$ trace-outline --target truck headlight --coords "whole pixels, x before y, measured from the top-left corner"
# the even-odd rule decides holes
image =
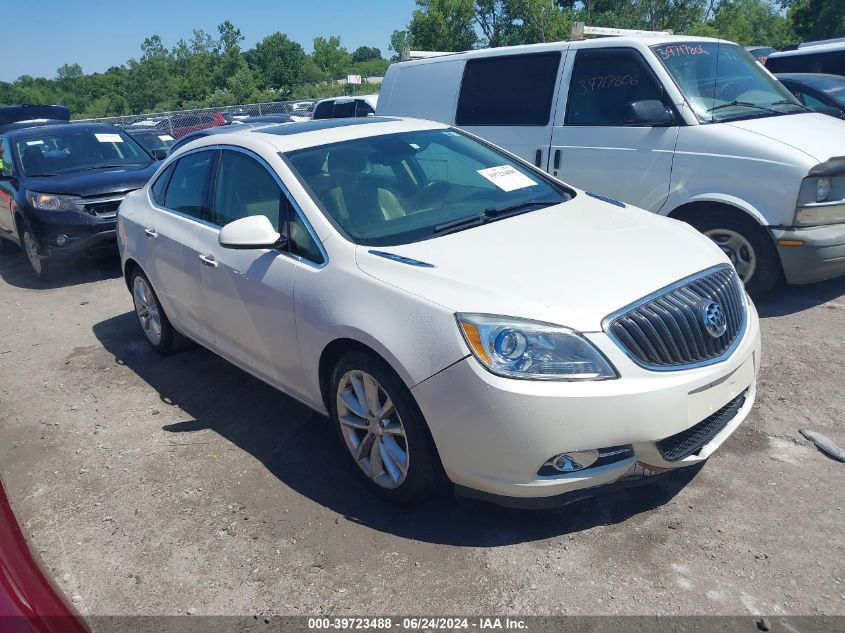
[[[600,351],[581,334],[568,328],[524,319],[494,315],[457,313],[456,319],[465,340],[476,359],[490,372],[503,377],[540,380],[592,380],[618,378],[616,371]]]
[[[80,199],[74,196],[69,196],[57,194],[27,192],[27,199],[31,206],[38,209],[51,211],[68,210],[78,210],[73,201]]]

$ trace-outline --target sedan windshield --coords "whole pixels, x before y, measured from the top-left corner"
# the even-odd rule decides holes
[[[833,75],[819,75],[805,81],[805,84],[822,92],[843,106],[845,106],[845,78]]]
[[[807,111],[783,85],[763,69],[748,52],[736,45],[719,42],[697,42],[664,44],[651,47],[657,57],[670,73],[699,119],[704,122],[716,122],[746,118],[755,118]]]
[[[573,195],[562,186],[504,154],[453,130],[427,130],[364,138],[290,152],[286,156],[327,216],[356,243],[385,246],[412,242],[470,228],[491,221],[565,202]]]
[[[42,132],[35,132],[18,139],[15,144],[18,157],[24,174],[31,177],[57,175],[77,171],[93,170],[101,168],[148,165],[152,159],[137,143],[124,133],[118,130],[78,130],[66,129],[59,131],[50,131],[46,129]]]

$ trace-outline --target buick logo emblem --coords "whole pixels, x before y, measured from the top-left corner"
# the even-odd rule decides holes
[[[720,304],[714,301],[708,301],[702,306],[701,313],[702,324],[707,333],[714,338],[719,338],[727,331],[727,320],[724,312]]]

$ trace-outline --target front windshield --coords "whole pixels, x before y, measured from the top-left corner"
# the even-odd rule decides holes
[[[748,52],[736,45],[719,42],[697,42],[664,44],[651,47],[657,57],[672,76],[697,116],[702,122],[713,122],[787,114],[806,110],[783,85],[763,69]]]
[[[77,171],[91,170],[101,168],[145,165],[151,163],[151,158],[139,145],[123,132],[106,128],[94,130],[87,129],[51,131],[47,129],[29,134],[15,141],[16,151],[24,174],[31,177],[57,175]]]
[[[148,150],[152,151],[161,149],[166,150],[175,142],[174,137],[168,134],[142,134],[132,137]]]
[[[290,152],[286,156],[301,179],[305,182],[324,211],[355,243],[382,246],[408,243],[467,228],[513,214],[530,211],[567,201],[571,196],[565,188],[490,147],[453,130],[427,130],[364,138]]]

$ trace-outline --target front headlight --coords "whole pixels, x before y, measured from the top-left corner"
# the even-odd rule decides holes
[[[543,380],[591,380],[617,378],[617,373],[606,358],[587,339],[577,332],[567,328],[529,320],[493,315],[458,313],[456,318],[464,338],[476,359],[489,371],[497,375],[512,378]]]
[[[68,210],[78,210],[74,203],[78,198],[74,196],[69,196],[56,194],[28,192],[27,198],[31,206],[38,209],[51,211]]]
[[[831,179],[828,177],[822,177],[818,179],[816,185],[816,202],[822,202],[828,199],[831,192]]]

